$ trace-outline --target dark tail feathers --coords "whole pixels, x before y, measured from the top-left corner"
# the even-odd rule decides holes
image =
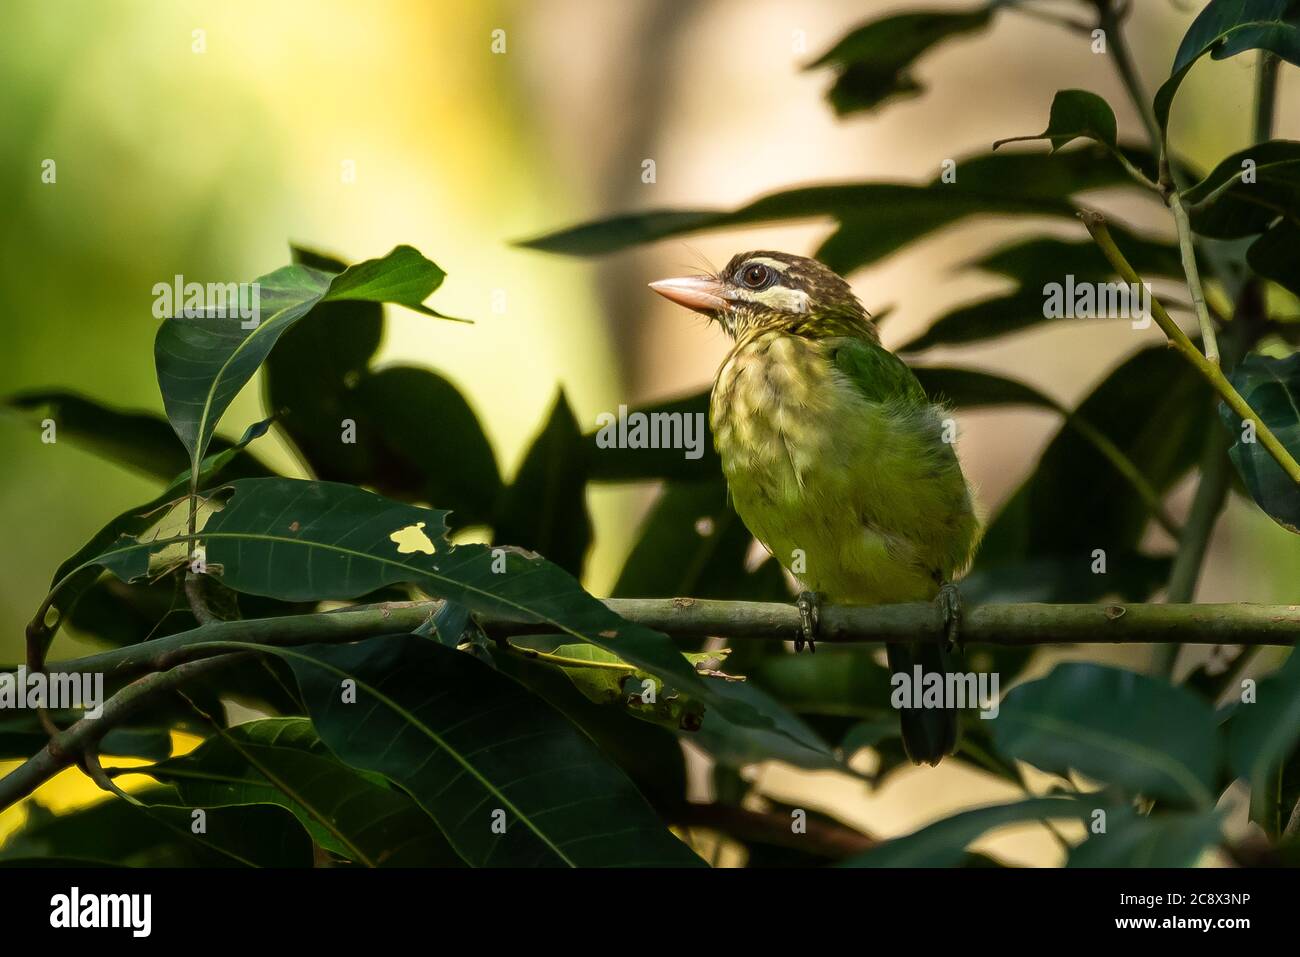
[[[943,757],[952,753],[956,748],[958,736],[958,711],[954,708],[908,708],[900,709],[902,739],[907,756],[916,764],[937,765]],[[945,674],[951,669],[948,652],[943,645],[933,642],[886,643],[888,663],[891,673],[906,673],[911,683],[914,673],[914,666],[920,664],[923,674],[934,673]]]

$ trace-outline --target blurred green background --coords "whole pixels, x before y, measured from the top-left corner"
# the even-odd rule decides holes
[[[409,242],[449,273],[434,305],[477,324],[463,327],[393,310],[380,360],[426,364],[452,379],[475,405],[509,475],[562,385],[585,427],[616,405],[704,388],[727,347],[721,334],[650,296],[643,283],[758,247],[808,253],[828,230],[825,223],[750,229],[583,262],[515,249],[510,241],[630,207],[731,205],[799,181],[929,178],[943,159],[986,147],[993,139],[1040,129],[1052,90],[1074,86],[1099,91],[1120,111],[1120,131],[1139,132],[1112,71],[1079,38],[1029,18],[1005,16],[979,40],[953,43],[921,61],[928,94],[841,124],[821,99],[829,77],[800,70],[855,23],[909,3],[790,0],[487,0],[336,2],[8,0],[0,40],[0,380],[6,393],[39,386],[77,390],[119,407],[161,410],[152,367],[152,286],[177,274],[198,282],[250,280],[287,262],[289,241],[358,261]],[[20,657],[23,625],[46,590],[52,570],[110,516],[153,495],[154,484],[63,442],[46,446],[33,419],[0,415],[0,659]],[[886,344],[908,340],[950,304],[996,285],[953,268],[1023,230],[1021,222],[981,220],[955,228],[852,278],[868,309],[895,307],[883,333]],[[1097,336],[1092,325],[1054,325],[990,344],[925,356],[1014,374],[1067,403],[1079,399],[1118,359],[1152,340]],[[811,793],[881,834],[1001,791],[951,764],[865,796],[858,785],[775,767],[762,770],[770,793]],[[1291,601],[1300,567],[1300,543],[1238,499],[1217,531],[1199,596],[1203,600]],[[999,410],[962,416],[961,453],[988,516],[1024,476],[1056,424],[1047,413]],[[1198,66],[1180,99],[1175,129],[1192,158],[1205,166],[1246,142],[1251,59]],[[653,489],[593,490],[597,543],[587,583],[598,595],[610,585]],[[1165,73],[1195,5],[1143,0],[1129,32],[1149,90]],[[1284,70],[1277,136],[1300,136],[1296,70]],[[256,383],[238,399],[222,430],[231,436],[262,415]],[[1025,860],[1053,853],[1040,834],[1024,837]],[[273,436],[258,443],[261,455],[288,462]],[[41,182],[44,160],[56,161],[56,183]],[[1179,489],[1170,506],[1185,514],[1190,490]],[[492,53],[493,30],[505,30],[506,52]],[[655,182],[642,181],[643,160],[655,160]]]

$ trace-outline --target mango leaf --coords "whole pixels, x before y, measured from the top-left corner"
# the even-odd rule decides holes
[[[37,804],[30,805],[26,824],[9,836],[0,852],[0,860],[30,857],[67,857],[119,866],[284,867],[311,867],[312,861],[311,843],[305,831],[281,808],[265,806],[204,809],[206,833],[193,833],[191,809],[174,804],[179,799],[173,789],[158,786],[135,794],[147,807],[141,808],[115,798],[56,814]]]
[[[1143,601],[1167,582],[1171,566],[1170,558],[1149,556],[1136,551],[1107,553],[1105,574],[1093,570],[1097,562],[1089,552],[1074,556],[1052,556],[1002,564],[984,563],[961,579],[960,588],[963,599],[973,604],[1084,602],[1095,602],[1114,595],[1125,601]]]
[[[1094,243],[1038,238],[1005,246],[970,265],[1016,280],[1018,287],[1009,292],[960,306],[934,321],[924,333],[896,350],[907,354],[943,345],[964,344],[1021,331],[1046,322],[1062,321],[1048,318],[1046,306],[1050,284],[1061,286],[1063,296],[1066,282],[1072,281],[1077,289],[1083,284],[1115,281],[1113,271]],[[1176,246],[1152,240],[1124,231],[1115,234],[1118,243],[1141,276],[1182,276],[1182,269]]]
[[[659,725],[632,717],[627,710],[595,703],[582,694],[562,672],[541,662],[518,655],[496,655],[497,669],[523,685],[563,715],[596,743],[606,757],[618,765],[656,809],[677,807],[686,797],[686,777],[684,753],[675,733]]]
[[[1247,260],[1252,270],[1259,275],[1279,284],[1296,296],[1300,296],[1300,226],[1288,219],[1283,219],[1257,238],[1247,250]]]
[[[175,504],[182,488],[188,486],[190,470],[186,469],[161,493],[149,502],[121,513],[104,526],[80,549],[60,565],[52,578],[49,609],[42,612],[29,626],[29,632],[40,635],[43,646],[47,648],[55,632],[72,612],[83,595],[94,586],[100,575],[100,568],[93,558],[123,537],[141,534],[157,521],[159,515]],[[238,471],[256,472],[264,468],[254,458],[243,459],[243,450],[251,441],[265,433],[269,420],[251,425],[240,441],[206,457],[199,465],[199,485],[205,485],[228,467]]]
[[[588,432],[583,438],[582,451],[585,471],[592,481],[613,482],[640,481],[659,478],[691,481],[720,479],[722,475],[720,461],[714,448],[708,421],[709,391],[655,403],[645,407],[627,410],[624,419],[629,433],[620,440],[618,422]],[[704,429],[698,459],[687,456],[688,448],[656,448],[631,441],[632,429],[638,422],[644,422],[644,435],[658,434],[661,423],[677,421],[692,422],[691,429]]]
[[[1056,92],[1052,103],[1047,128],[1040,134],[1007,138],[996,141],[991,148],[995,150],[1008,143],[1047,139],[1051,144],[1053,154],[1076,138],[1087,138],[1113,149],[1117,148],[1117,123],[1114,113],[1104,98],[1085,90],[1070,89]]]
[[[873,198],[882,205],[855,205],[838,214],[839,228],[816,250],[816,257],[842,275],[877,262],[896,252],[900,247],[974,215],[1043,216],[1074,217],[1078,209],[1068,198],[1085,191],[1118,186],[1137,186],[1116,157],[1096,144],[1056,154],[1032,153],[1009,153],[983,154],[958,163],[951,182],[945,183],[942,174],[926,187],[894,188]],[[1122,147],[1118,153],[1134,165],[1153,167],[1149,152]]]
[[[1074,216],[1075,208],[1066,198],[1083,191],[1133,183],[1118,161],[1099,147],[1073,150],[1054,156],[1027,153],[983,154],[958,162],[953,183],[944,183],[942,173],[928,184],[863,183],[803,187],[770,194],[734,210],[660,210],[626,214],[565,229],[518,243],[524,247],[573,255],[597,255],[698,231],[831,216],[840,226],[816,253],[818,259],[842,274],[878,261],[906,244],[974,214]],[[1121,153],[1136,165],[1150,162],[1150,153],[1122,148]]]
[[[787,600],[790,595],[777,563],[768,561],[751,572],[745,567],[754,539],[728,501],[725,480],[720,476],[707,482],[675,482],[666,486],[643,524],[640,537],[628,557],[612,593],[612,597],[687,597],[739,600]]]
[[[155,362],[167,416],[194,463],[203,457],[220,416],[270,353],[277,339],[320,303],[349,300],[395,302],[432,315],[421,303],[440,285],[445,273],[409,246],[399,246],[383,258],[359,263],[336,275],[299,264],[283,267],[257,280],[260,290],[260,316],[248,321],[237,316],[185,318],[180,315],[162,322],[155,340]]]
[[[873,649],[835,646],[820,647],[816,655],[772,655],[746,667],[751,682],[764,689],[788,708],[803,715],[823,715],[863,720],[888,719],[897,724],[898,716],[890,704],[890,671],[876,662]]]
[[[165,419],[152,413],[119,410],[79,394],[57,390],[38,390],[15,394],[3,400],[5,405],[16,410],[36,413],[55,422],[57,440],[68,439],[100,457],[157,479],[172,480],[180,473],[188,474],[189,462],[182,449],[177,446],[174,432]],[[238,477],[270,474],[269,470],[250,453],[239,456],[227,456],[220,462],[227,474]],[[215,452],[241,449],[249,442],[235,443],[215,436],[211,444]]]
[[[370,866],[460,866],[462,862],[430,819],[406,794],[337,762],[305,718],[271,718],[248,722],[211,737],[190,753],[137,770],[177,789],[182,803],[205,808],[264,804],[279,805],[292,813],[320,846],[340,856]]]
[[[1257,683],[1255,702],[1242,702],[1228,721],[1228,759],[1233,772],[1251,785],[1251,817],[1272,834],[1278,834],[1286,824],[1294,803],[1284,808],[1278,806],[1279,795],[1270,785],[1295,750],[1300,737],[1300,655],[1293,652],[1281,668]]]
[[[1132,792],[1184,805],[1212,807],[1220,747],[1213,711],[1190,691],[1131,671],[1093,664],[1066,663],[1057,665],[1047,677],[1018,686],[1006,695],[992,730],[995,744],[1005,757],[1028,762],[1045,771],[1064,775],[1073,770]]]
[[[511,646],[526,656],[560,670],[586,698],[594,703],[622,708],[635,717],[675,730],[695,731],[699,728],[704,709],[699,703],[665,686],[661,679],[629,664],[607,651],[588,644],[565,643],[562,636],[524,636],[511,640]],[[726,648],[715,651],[682,654],[698,671],[720,680],[744,680],[739,676],[728,675],[720,671],[731,650]]]
[[[702,726],[688,736],[688,740],[725,766],[738,768],[762,761],[777,760],[810,770],[835,769],[846,770],[830,745],[810,726],[757,684],[748,681],[721,683],[720,692],[773,719],[774,731],[731,722],[719,708],[704,713]]]
[[[487,523],[502,487],[495,457],[474,411],[451,382],[428,370],[404,367],[370,368],[383,334],[383,308],[378,302],[346,301],[320,304],[309,322],[296,324],[283,335],[265,363],[266,406],[276,411],[278,423],[316,478],[371,486],[389,497],[434,503],[453,511],[456,525]],[[295,247],[294,262],[329,272],[343,272],[345,263]],[[444,449],[457,449],[457,468],[446,468]],[[342,441],[346,420],[352,425],[349,443]]]
[[[1004,826],[1035,821],[1087,819],[1096,807],[1084,796],[1080,799],[1060,797],[1043,797],[1007,804],[984,807],[962,812],[940,820],[911,833],[885,842],[842,863],[843,867],[952,867],[961,863],[967,846],[989,831]]]
[[[396,483],[399,493],[453,512],[456,527],[489,522],[503,488],[495,454],[476,414],[462,394],[448,380],[428,370],[405,367],[390,367],[364,376],[355,389],[358,428],[367,429],[367,441],[378,446],[378,470],[362,482],[373,482],[383,491]],[[407,485],[389,481],[392,474],[413,476]]]
[[[1189,209],[1189,220],[1196,233],[1214,238],[1233,239],[1263,232],[1280,216],[1293,218],[1300,205],[1300,141],[1273,140],[1249,147],[1226,158],[1182,196]]]
[[[1229,376],[1233,385],[1294,457],[1300,457],[1300,353],[1281,359],[1260,355],[1248,355]],[[1275,522],[1290,531],[1300,533],[1300,487],[1288,476],[1236,414],[1225,405],[1220,405],[1220,416],[1234,439],[1229,455],[1255,501]]]
[[[1112,276],[1113,270],[1092,239],[1070,240],[1056,237],[1040,236],[1011,242],[968,262],[967,266],[1013,280],[1019,284],[1040,288],[1047,282],[1062,281],[1066,274],[1103,278]],[[1182,271],[1179,251],[1176,244],[1146,237],[1112,223],[1109,230],[1135,270],[1142,276],[1181,277]]]
[[[1252,49],[1269,50],[1288,62],[1300,65],[1300,9],[1293,0],[1211,0],[1191,24],[1176,53],[1170,76],[1157,91],[1154,101],[1154,109],[1161,131],[1166,130],[1174,96],[1192,66],[1207,52],[1218,61]]]
[[[701,862],[664,827],[629,780],[562,716],[514,682],[468,655],[413,636],[395,636],[348,645],[266,649],[285,658],[293,668],[316,730],[330,750],[351,766],[383,775],[398,784],[432,817],[460,855],[473,866],[687,866]],[[355,701],[339,691],[344,683],[355,691]]]
[[[1064,423],[1043,454],[1033,474],[1000,511],[986,533],[974,567],[978,569],[1054,555],[1073,561],[1092,560],[1098,548],[1108,557],[1134,552],[1151,517],[1147,504],[1132,492],[1130,483],[1098,449],[1095,438],[1081,432],[1076,423],[1105,423],[1105,437],[1124,453],[1157,494],[1163,494],[1200,459],[1212,401],[1210,389],[1192,366],[1165,346],[1143,348],[1115,369]]]
[[[516,622],[544,625],[552,631],[605,648],[626,661],[662,677],[674,688],[722,708],[732,704],[714,693],[715,682],[704,682],[665,636],[619,618],[558,567],[538,557],[529,558],[515,549],[497,549],[475,544],[452,547],[445,539],[445,512],[395,502],[349,485],[280,478],[236,480],[205,500],[210,511],[199,533],[209,570],[234,591],[292,601],[360,598],[390,584],[409,582],[478,613]],[[69,579],[102,565],[126,582],[154,573],[169,555],[183,561],[189,552],[179,516],[173,534],[122,539],[69,572]],[[747,709],[732,707],[732,720],[768,722]]]
[[[934,401],[960,408],[971,409],[994,406],[1021,405],[1059,410],[1057,403],[1037,390],[1021,382],[978,370],[957,368],[915,366],[912,370],[920,381],[927,395]]]
[[[1066,866],[1072,868],[1187,868],[1195,865],[1206,849],[1222,840],[1220,816],[1214,809],[1196,812],[1169,812],[1140,817],[1128,808],[1108,811],[1106,834],[1093,834],[1070,852]]]
[[[562,390],[557,397],[542,433],[534,440],[514,480],[506,490],[494,521],[494,538],[544,554],[548,559],[576,576],[580,574],[592,538],[592,527],[586,504],[586,476],[583,468],[582,435]]]
[[[926,11],[900,14],[865,23],[844,36],[829,50],[805,69],[832,67],[837,77],[826,97],[839,116],[873,109],[887,101],[920,94],[924,89],[910,72],[911,65],[932,47],[951,37],[984,29],[990,23],[992,8],[979,8],[963,12]]]

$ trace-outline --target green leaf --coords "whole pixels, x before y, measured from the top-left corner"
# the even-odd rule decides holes
[[[392,584],[408,582],[483,614],[511,621],[548,626],[548,630],[597,645],[668,681],[673,688],[725,708],[729,702],[714,695],[713,682],[703,682],[664,635],[625,621],[589,595],[562,569],[540,558],[477,544],[452,547],[445,539],[445,513],[395,502],[353,486],[282,478],[238,480],[224,487],[208,501],[214,509],[199,533],[208,566],[226,586],[240,592],[292,601],[342,600],[360,597]],[[189,553],[182,531],[149,540],[123,539],[69,572],[72,577],[101,564],[126,582],[148,575],[164,561],[183,561]],[[732,718],[745,724],[760,717],[742,708],[733,710]]]
[[[444,273],[410,246],[399,246],[383,258],[354,265],[336,275],[299,264],[283,267],[259,279],[261,318],[256,323],[236,317],[169,318],[161,324],[155,341],[155,364],[166,410],[174,429],[194,462],[203,457],[220,416],[270,353],[277,339],[320,303],[347,300],[394,302],[428,313],[420,304],[441,284]]]
[[[1300,142],[1273,140],[1249,147],[1226,158],[1201,180],[1183,194],[1184,203],[1189,207],[1189,221],[1196,233],[1214,238],[1232,239],[1264,232],[1280,215],[1292,220],[1300,208]]]
[[[1206,849],[1222,840],[1220,819],[1216,811],[1160,813],[1141,817],[1128,809],[1108,810],[1107,833],[1093,835],[1070,852],[1066,866],[1073,868],[1185,868],[1194,866]]]
[[[191,809],[174,805],[177,798],[173,789],[158,787],[133,795],[148,806],[138,807],[120,799],[110,799],[55,815],[40,805],[29,805],[29,817],[24,827],[10,835],[0,852],[0,860],[33,857],[65,857],[120,866],[209,867],[310,867],[312,863],[311,843],[306,833],[285,810],[270,806],[204,809],[206,833],[194,834]]]
[[[316,478],[373,486],[383,494],[406,501],[434,503],[453,511],[456,526],[487,523],[502,486],[493,451],[472,408],[451,382],[428,370],[404,367],[369,368],[383,335],[383,312],[379,302],[329,302],[314,309],[311,321],[294,325],[280,339],[265,365],[266,403]],[[346,266],[303,250],[295,250],[296,262],[337,273]],[[343,422],[350,418],[354,427],[350,442],[342,442]],[[457,449],[457,468],[447,468],[445,449]]]
[[[190,464],[182,449],[176,445],[175,434],[165,419],[152,413],[119,410],[79,394],[56,390],[38,390],[15,394],[4,400],[4,405],[17,410],[36,413],[55,422],[57,440],[68,439],[100,457],[154,478],[171,481],[181,472],[187,475]],[[239,477],[269,474],[269,470],[250,453],[239,456],[228,456],[220,461],[227,473]],[[234,444],[218,437],[211,440],[214,450],[220,452],[234,450]]]
[[[1248,355],[1229,376],[1235,388],[1294,457],[1300,457],[1300,353],[1280,359],[1261,355]],[[1283,470],[1252,433],[1248,433],[1241,419],[1225,405],[1220,404],[1220,416],[1234,439],[1229,454],[1255,502],[1276,522],[1290,531],[1300,533],[1300,488]]]
[[[94,558],[123,537],[141,534],[151,527],[159,516],[176,503],[180,488],[188,484],[190,473],[188,469],[173,480],[169,487],[148,503],[122,512],[102,528],[80,549],[59,566],[52,580],[49,613],[41,615],[29,625],[29,629],[42,635],[44,646],[48,647],[54,633],[64,622],[80,600],[95,584],[100,575],[100,567]],[[240,442],[207,456],[199,465],[199,485],[205,485],[228,467],[237,472],[257,472],[265,469],[254,459],[243,455],[243,448],[266,431],[269,420],[249,427]]]
[[[1295,802],[1286,807],[1278,807],[1278,795],[1272,786],[1281,768],[1295,750],[1300,737],[1300,655],[1292,652],[1282,668],[1257,683],[1255,702],[1241,702],[1227,723],[1229,763],[1234,773],[1251,785],[1252,818],[1265,827],[1268,833],[1276,835],[1284,828]]]
[[[674,808],[686,798],[686,778],[684,753],[676,734],[662,726],[633,717],[625,709],[617,709],[594,703],[584,696],[562,672],[550,666],[516,655],[497,655],[496,663],[500,671],[522,684],[562,714],[595,742],[602,752],[623,770],[655,808]]]
[[[1044,452],[1034,472],[997,515],[984,536],[975,569],[1045,557],[1060,557],[1073,561],[1092,561],[1094,549],[1103,549],[1108,557],[1134,552],[1151,517],[1148,506],[1098,448],[1094,437],[1079,431],[1078,422],[1105,423],[1105,435],[1134,464],[1157,494],[1164,494],[1200,459],[1213,400],[1207,384],[1190,364],[1165,346],[1152,346],[1138,352],[1112,371],[1062,426]]]
[[[880,260],[904,245],[974,214],[1074,216],[1076,209],[1066,198],[1083,191],[1133,183],[1115,157],[1098,148],[1084,148],[1054,156],[1027,153],[983,154],[958,162],[954,182],[944,183],[941,174],[928,184],[863,183],[803,187],[767,195],[735,210],[663,210],[626,214],[565,229],[519,243],[524,247],[573,255],[602,254],[688,233],[762,223],[830,217],[840,225],[815,255],[842,275]],[[1136,165],[1150,162],[1149,154],[1133,150],[1120,151]]]
[[[402,787],[437,823],[459,854],[473,866],[684,866],[701,863],[689,849],[669,833],[631,783],[569,722],[520,686],[470,656],[413,636],[396,636],[344,646],[303,646],[291,649],[266,649],[284,657],[294,670],[317,732],[330,750],[353,767],[382,774]],[[355,702],[342,692],[344,681],[354,682]],[[504,820],[505,834],[494,831],[494,820]]]
[[[1249,50],[1258,49],[1269,50],[1288,62],[1300,65],[1300,7],[1292,0],[1211,0],[1191,24],[1176,53],[1170,76],[1158,90],[1154,100],[1155,115],[1162,131],[1167,128],[1173,99],[1181,83],[1196,61],[1209,52],[1214,60],[1221,60]]]
[[[270,804],[286,808],[301,822],[318,845],[338,855],[371,866],[458,866],[462,863],[430,819],[407,795],[339,763],[320,741],[310,722],[303,718],[272,718],[249,722],[210,737],[191,753],[136,770],[176,788],[183,803],[204,808]]]
[[[1006,695],[992,730],[997,748],[1008,758],[1025,761],[1043,770],[1063,775],[1073,770],[1100,781],[1115,784],[1127,791],[1184,805],[1213,806],[1220,745],[1212,710],[1190,691],[1131,671],[1087,663],[1065,663],[1057,665],[1047,677],[1014,688]]]
[[[515,478],[506,491],[493,525],[495,539],[538,552],[576,576],[580,574],[592,538],[592,527],[586,504],[586,475],[583,465],[582,434],[562,390],[557,397],[545,426],[528,451]]]
[[[1088,91],[1074,89],[1057,92],[1051,105],[1048,126],[1041,134],[1007,138],[996,141],[993,145],[994,150],[1007,143],[1046,139],[1050,141],[1052,154],[1077,138],[1091,139],[1112,149],[1117,149],[1117,123],[1113,111],[1102,97]]]
[[[765,562],[752,572],[745,565],[755,539],[729,504],[725,480],[720,475],[708,482],[674,482],[665,487],[643,524],[639,538],[628,557],[612,593],[612,597],[689,597],[740,600],[787,600],[790,594],[776,562]]]
[[[362,377],[354,393],[358,429],[367,429],[367,441],[377,446],[378,470],[360,482],[375,483],[381,492],[395,485],[400,497],[409,497],[450,510],[456,527],[489,522],[503,488],[494,452],[473,408],[451,382],[427,370],[404,367],[389,367]],[[404,483],[399,477],[410,474],[411,480]],[[448,450],[455,450],[449,461]]]
[[[921,336],[898,348],[898,352],[917,352],[940,345],[964,344],[1021,331],[1053,320],[1045,316],[1049,284],[1064,285],[1071,276],[1076,287],[1082,284],[1115,281],[1113,269],[1092,241],[1077,242],[1050,238],[1037,238],[1004,246],[970,265],[1015,280],[1019,286],[1010,292],[960,306],[935,321]],[[1139,275],[1180,277],[1183,273],[1177,247],[1122,231],[1116,239]]]
[[[984,29],[989,23],[992,13],[991,7],[961,12],[926,11],[900,14],[865,23],[843,37],[807,69],[834,68],[837,78],[826,96],[837,114],[844,115],[873,109],[889,100],[920,94],[924,89],[911,73],[912,64],[932,47],[951,37]]]
[[[660,679],[623,661],[614,654],[589,644],[564,643],[563,636],[520,636],[509,643],[523,654],[560,670],[586,698],[594,703],[622,708],[635,717],[674,730],[694,731],[698,729],[704,709],[689,697],[665,687]],[[720,672],[731,649],[682,654],[698,670],[712,672],[711,680],[728,680]]]
[[[1047,282],[1060,281],[1067,274],[1083,277],[1103,279],[1114,275],[1112,268],[1092,239],[1072,240],[1055,237],[1039,236],[1008,243],[969,262],[970,267],[1013,280],[1019,284],[1040,288]],[[1110,224],[1110,232],[1137,273],[1144,276],[1179,277],[1183,275],[1179,250],[1175,244],[1136,234],[1116,224]]]
[[[890,671],[876,662],[874,650],[869,648],[824,646],[814,655],[772,655],[747,668],[747,673],[754,684],[764,689],[791,710],[806,715],[825,715],[866,720],[888,718],[897,724],[898,714],[890,705]]]
[[[1106,572],[1102,575],[1094,571],[1095,560],[1090,552],[1071,556],[1053,556],[1000,564],[988,562],[962,578],[960,585],[962,597],[971,604],[1093,602],[1112,596],[1128,601],[1142,601],[1167,582],[1172,562],[1168,558],[1149,556],[1136,551],[1107,553]]]
[[[912,370],[928,395],[933,401],[968,409],[1009,405],[1022,405],[1059,410],[1059,404],[1035,389],[1019,381],[972,369],[913,366]]]
[[[990,830],[1009,825],[1037,821],[1060,820],[1083,820],[1090,816],[1094,808],[1085,796],[1080,800],[1060,797],[1043,797],[1007,804],[984,807],[962,812],[943,819],[904,836],[890,840],[844,862],[841,867],[953,867],[961,863],[966,847]]]
[[[708,423],[709,392],[705,391],[687,396],[655,403],[628,411],[625,419],[630,427],[642,416],[648,425],[688,417],[692,423],[702,423],[706,433],[699,458],[690,458],[682,448],[637,448],[618,440],[617,423],[586,434],[583,440],[583,456],[586,472],[592,481],[613,482],[643,481],[652,479],[713,480],[722,478],[721,465],[714,447]]]
[[[688,736],[689,741],[726,766],[738,768],[763,761],[776,760],[807,769],[844,769],[833,748],[802,720],[753,681],[720,683],[719,693],[732,698],[771,718],[776,730],[748,727],[730,721],[717,709],[705,713],[701,727]]]
[[[1250,246],[1247,252],[1247,261],[1254,272],[1263,277],[1277,283],[1295,295],[1300,297],[1300,226],[1288,219],[1283,219],[1257,238]]]

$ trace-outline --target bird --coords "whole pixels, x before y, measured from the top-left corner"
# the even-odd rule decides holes
[[[962,604],[954,579],[971,561],[980,534],[971,492],[951,441],[950,412],[932,400],[907,364],[880,344],[876,324],[846,280],[816,259],[772,251],[754,251],[735,255],[721,272],[652,281],[651,290],[716,322],[731,339],[731,348],[715,375],[708,416],[733,507],[752,534],[804,587],[797,600],[803,628],[794,649],[814,651],[821,603],[868,605],[932,600],[940,606],[949,637],[956,637]],[[901,708],[903,748],[914,763],[934,765],[957,748],[957,709]],[[919,639],[886,644],[887,660],[893,676],[951,672],[952,642]]]

